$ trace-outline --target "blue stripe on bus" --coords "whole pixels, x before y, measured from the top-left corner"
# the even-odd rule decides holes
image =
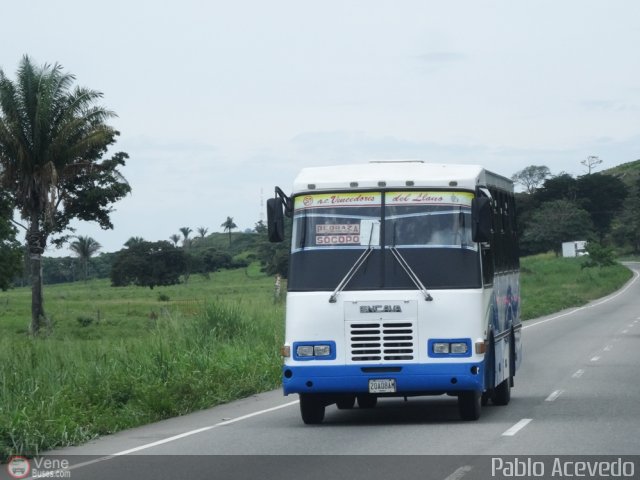
[[[473,363],[404,364],[341,365],[325,366],[283,366],[283,388],[285,395],[296,393],[367,393],[369,386],[369,379],[396,379],[397,393],[442,393],[469,390],[484,391],[484,363]]]

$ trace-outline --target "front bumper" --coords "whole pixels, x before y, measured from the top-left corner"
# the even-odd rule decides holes
[[[387,379],[392,378],[396,380],[396,395],[423,394],[433,394],[473,390],[484,391],[484,363],[472,363],[407,364],[393,365],[386,364],[366,365],[298,366],[284,365],[283,370],[283,389],[285,395],[296,393],[369,393],[369,379]]]

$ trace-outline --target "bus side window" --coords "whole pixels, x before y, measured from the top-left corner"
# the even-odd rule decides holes
[[[494,264],[493,253],[492,248],[481,247],[481,252],[482,265],[483,283],[484,286],[490,286],[493,284],[494,272]]]

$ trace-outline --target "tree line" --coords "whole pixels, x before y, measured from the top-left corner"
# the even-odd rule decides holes
[[[576,177],[563,172],[553,175],[547,166],[529,166],[513,175],[513,180],[523,186],[524,192],[516,194],[517,213],[521,255],[528,255],[552,250],[559,255],[563,241],[587,240],[609,248],[614,248],[620,253],[640,254],[640,161],[633,162],[602,172],[593,172],[594,168],[601,163],[599,157],[591,156],[582,162],[588,169],[588,173]]]

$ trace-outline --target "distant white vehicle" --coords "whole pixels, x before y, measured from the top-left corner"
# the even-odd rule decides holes
[[[580,241],[563,242],[562,249],[563,257],[568,258],[577,257],[581,256],[588,255],[586,248],[587,241],[579,240]]]

